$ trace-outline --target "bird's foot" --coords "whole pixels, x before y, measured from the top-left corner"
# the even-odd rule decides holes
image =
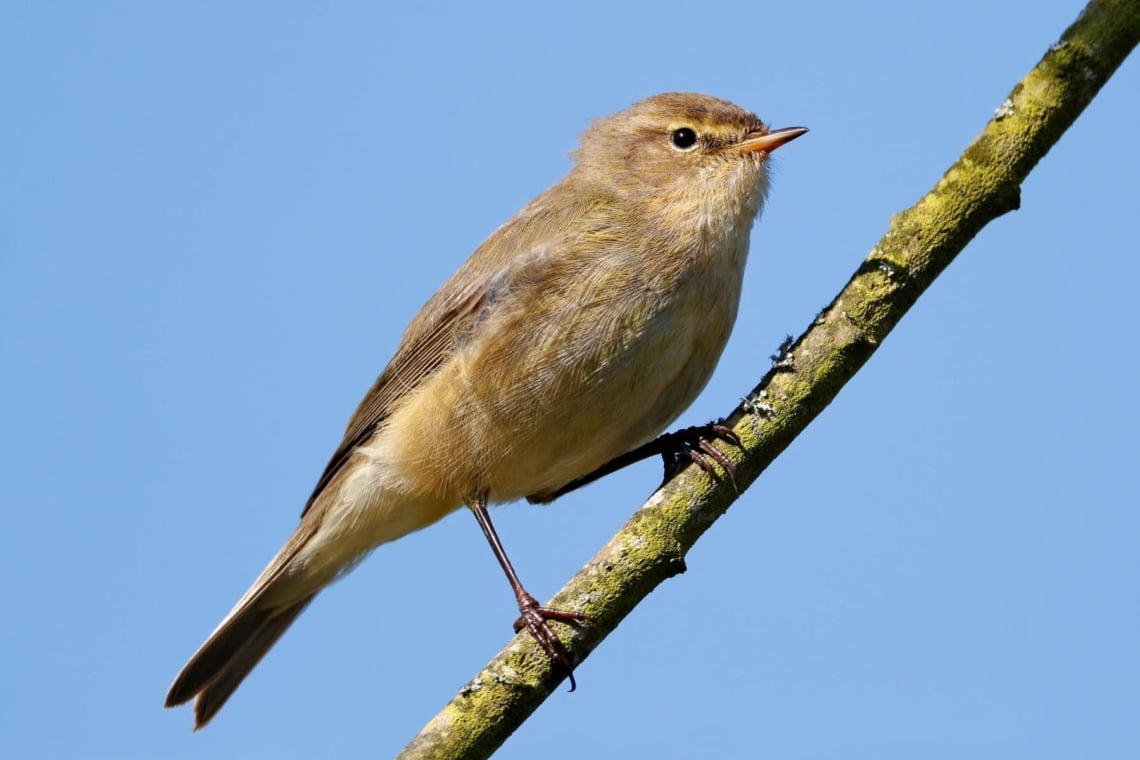
[[[720,421],[691,427],[664,434],[656,440],[662,446],[661,453],[664,460],[666,480],[672,476],[684,462],[691,461],[714,479],[720,479],[712,463],[716,463],[724,470],[738,495],[739,491],[735,477],[736,472],[735,467],[729,458],[714,446],[712,441],[716,439],[724,440],[738,447],[743,446],[736,433]]]
[[[573,625],[592,624],[592,619],[583,613],[552,608],[542,607],[535,598],[524,592],[519,598],[520,617],[514,622],[514,629],[516,633],[526,629],[542,648],[550,659],[569,679],[571,693],[577,688],[573,672],[574,662],[561,641],[547,623],[552,620]]]

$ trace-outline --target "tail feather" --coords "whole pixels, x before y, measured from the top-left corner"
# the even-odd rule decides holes
[[[185,665],[172,684],[165,700],[165,707],[177,706],[197,697],[195,705],[195,730],[204,726],[221,708],[241,683],[326,583],[327,579],[302,575],[291,577],[287,571],[301,550],[317,531],[319,519],[304,521],[223,621]]]
[[[208,686],[226,666],[229,661],[250,641],[269,618],[269,612],[247,606],[245,610],[237,610],[218,628],[185,665],[172,684],[166,697],[165,706],[169,708],[187,702]]]
[[[195,698],[195,730],[205,726],[222,707],[240,684],[312,600],[312,595],[284,609],[272,610],[259,609],[254,605],[245,605],[226,620],[189,661],[172,684],[165,702],[166,707],[176,706]]]
[[[254,632],[248,642],[238,650],[200,693],[195,702],[195,730],[204,727],[225,704],[236,689],[262,658],[313,599],[309,597],[269,618]]]

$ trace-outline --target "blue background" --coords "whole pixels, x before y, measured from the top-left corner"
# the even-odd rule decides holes
[[[727,412],[753,386],[784,334],[801,332],[846,280],[898,212],[927,191],[1082,7],[1079,2],[829,3],[472,4],[7,2],[0,6],[0,462],[3,484],[0,756],[79,758],[238,758],[381,757],[393,755],[509,638],[515,603],[474,521],[463,512],[380,551],[316,602],[205,731],[192,735],[190,711],[161,709],[168,682],[294,528],[299,510],[352,412],[417,309],[488,233],[560,176],[587,121],[661,90],[697,90],[735,100],[776,126],[808,125],[813,132],[778,153],[770,203],[756,231],[740,321],[711,386],[680,423],[695,424]],[[1140,666],[1137,537],[1136,246],[1140,66],[1129,60],[1023,186],[1022,208],[988,227],[918,304],[857,378],[692,551],[688,572],[657,590],[578,671],[578,693],[557,692],[501,750],[501,758],[658,757],[848,758],[1137,756]],[[547,507],[505,506],[496,521],[527,586],[546,599],[602,545],[659,481],[659,464],[648,462]]]

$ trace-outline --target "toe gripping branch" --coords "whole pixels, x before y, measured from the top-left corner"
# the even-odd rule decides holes
[[[736,469],[730,459],[712,444],[712,440],[719,439],[726,441],[737,447],[741,447],[742,443],[734,431],[720,422],[690,427],[664,434],[650,444],[660,443],[663,449],[659,452],[665,461],[665,480],[669,479],[689,460],[714,479],[720,479],[712,463],[716,463],[724,470],[736,493],[740,493],[736,478]]]
[[[722,468],[739,495],[735,466],[711,441],[721,439],[739,447],[741,442],[738,436],[720,421],[704,425],[690,427],[662,435],[652,441],[613,460],[597,470],[564,486],[551,494],[530,498],[532,502],[549,501],[631,464],[659,454],[664,460],[666,481],[688,462],[693,462],[713,479],[719,479],[714,463]],[[481,527],[515,594],[520,614],[513,627],[516,633],[527,630],[543,649],[554,665],[569,678],[571,692],[576,689],[573,659],[549,624],[551,620],[576,626],[593,622],[589,616],[579,612],[543,607],[522,585],[505,551],[490,519],[485,496],[470,500],[469,505]]]
[[[574,660],[547,621],[556,621],[574,625],[588,624],[593,622],[589,616],[579,612],[542,607],[534,597],[525,590],[504,549],[491,520],[483,497],[472,501],[469,505],[485,535],[516,596],[520,615],[513,626],[516,633],[527,630],[558,669],[569,679],[571,692],[577,688],[573,672]]]

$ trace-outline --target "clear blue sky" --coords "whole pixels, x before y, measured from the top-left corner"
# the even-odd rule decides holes
[[[190,711],[161,708],[171,678],[294,528],[301,507],[347,420],[418,307],[488,233],[564,172],[586,122],[660,90],[698,90],[737,101],[777,126],[807,124],[813,132],[780,152],[770,202],[756,232],[739,325],[711,386],[680,422],[694,424],[727,412],[756,381],[783,335],[800,332],[843,284],[897,213],[927,190],[1080,9],[1081,3],[687,3],[422,6],[369,3],[6,3],[0,11],[0,465],[5,488],[0,560],[6,595],[0,637],[0,756],[73,758],[390,757],[509,639],[515,603],[474,521],[465,512],[375,553],[356,573],[321,596],[205,731],[192,735]],[[691,552],[688,572],[660,587],[580,669],[578,693],[557,692],[501,750],[501,758],[656,757],[850,758],[1139,756],[1140,609],[1135,302],[1140,265],[1136,235],[1140,61],[1130,59],[1024,186],[1022,208],[988,227],[918,304],[860,375]],[[602,545],[659,482],[659,464],[647,463],[544,508],[512,504],[494,514],[526,584],[546,599]]]

